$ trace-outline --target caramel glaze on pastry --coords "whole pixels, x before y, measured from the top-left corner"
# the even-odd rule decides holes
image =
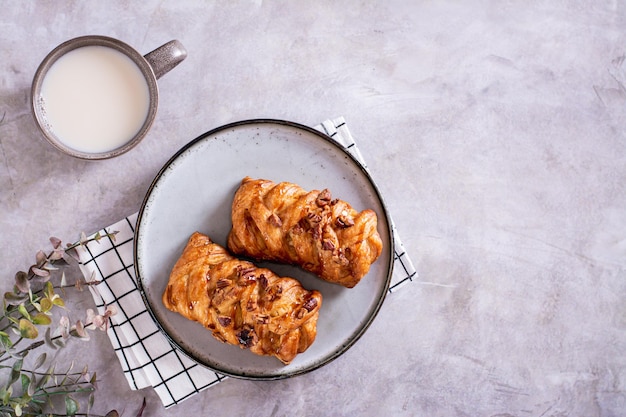
[[[187,318],[198,322],[211,331],[214,337],[221,341],[247,349],[257,354],[274,356],[285,364],[289,364],[297,354],[303,352],[314,342],[317,330],[316,326],[322,299],[318,291],[307,291],[295,278],[279,277],[268,269],[255,267],[252,263],[237,259],[229,254],[223,247],[212,242],[207,236],[196,232],[191,237],[171,273],[167,287],[162,297],[164,305],[170,310],[178,313]]]
[[[296,184],[286,182],[276,183],[267,180],[245,177],[235,194],[231,213],[233,226],[228,238],[228,247],[233,253],[259,260],[269,260],[297,265],[327,281],[352,288],[367,274],[371,265],[382,252],[382,241],[377,231],[377,217],[373,210],[356,211],[345,201],[332,198],[329,189],[306,191]]]

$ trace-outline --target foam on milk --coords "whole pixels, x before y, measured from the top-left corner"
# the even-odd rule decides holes
[[[79,151],[91,153],[107,152],[121,147],[137,134],[147,118],[150,100],[148,83],[137,65],[126,55],[114,49],[103,46],[86,46],[72,50],[57,60],[48,71],[42,83],[40,101],[49,127],[62,143],[69,147]]]

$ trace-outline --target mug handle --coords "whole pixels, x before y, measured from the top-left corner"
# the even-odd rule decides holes
[[[144,56],[152,68],[154,72],[156,79],[158,79],[175,67],[187,57],[187,52],[184,46],[177,40],[172,40],[150,52]]]

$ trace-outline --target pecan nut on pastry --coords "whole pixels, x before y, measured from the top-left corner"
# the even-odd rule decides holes
[[[373,210],[356,211],[347,202],[332,198],[329,189],[308,191],[295,184],[287,182],[275,183],[271,181],[245,177],[234,195],[231,214],[233,224],[228,239],[228,247],[233,253],[259,260],[269,260],[297,265],[327,281],[352,288],[365,276],[382,251],[382,241],[377,231],[377,217]]]
[[[213,242],[206,235],[194,232],[172,270],[162,301],[167,308],[191,320],[198,322],[211,331],[214,337],[221,341],[247,349],[256,354],[274,356],[285,364],[289,364],[297,354],[303,352],[314,342],[317,330],[316,326],[322,299],[318,291],[304,289],[298,281],[292,278],[278,276],[268,269],[255,267],[252,263],[238,259],[229,254],[226,249]]]

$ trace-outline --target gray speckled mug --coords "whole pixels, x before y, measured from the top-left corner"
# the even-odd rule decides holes
[[[111,158],[124,153],[136,146],[146,135],[155,119],[159,98],[157,80],[185,59],[188,53],[180,42],[173,40],[143,56],[133,48],[121,41],[113,38],[93,35],[74,38],[63,43],[50,52],[41,63],[34,76],[31,92],[31,105],[34,118],[45,139],[57,149],[74,157],[91,160]]]

